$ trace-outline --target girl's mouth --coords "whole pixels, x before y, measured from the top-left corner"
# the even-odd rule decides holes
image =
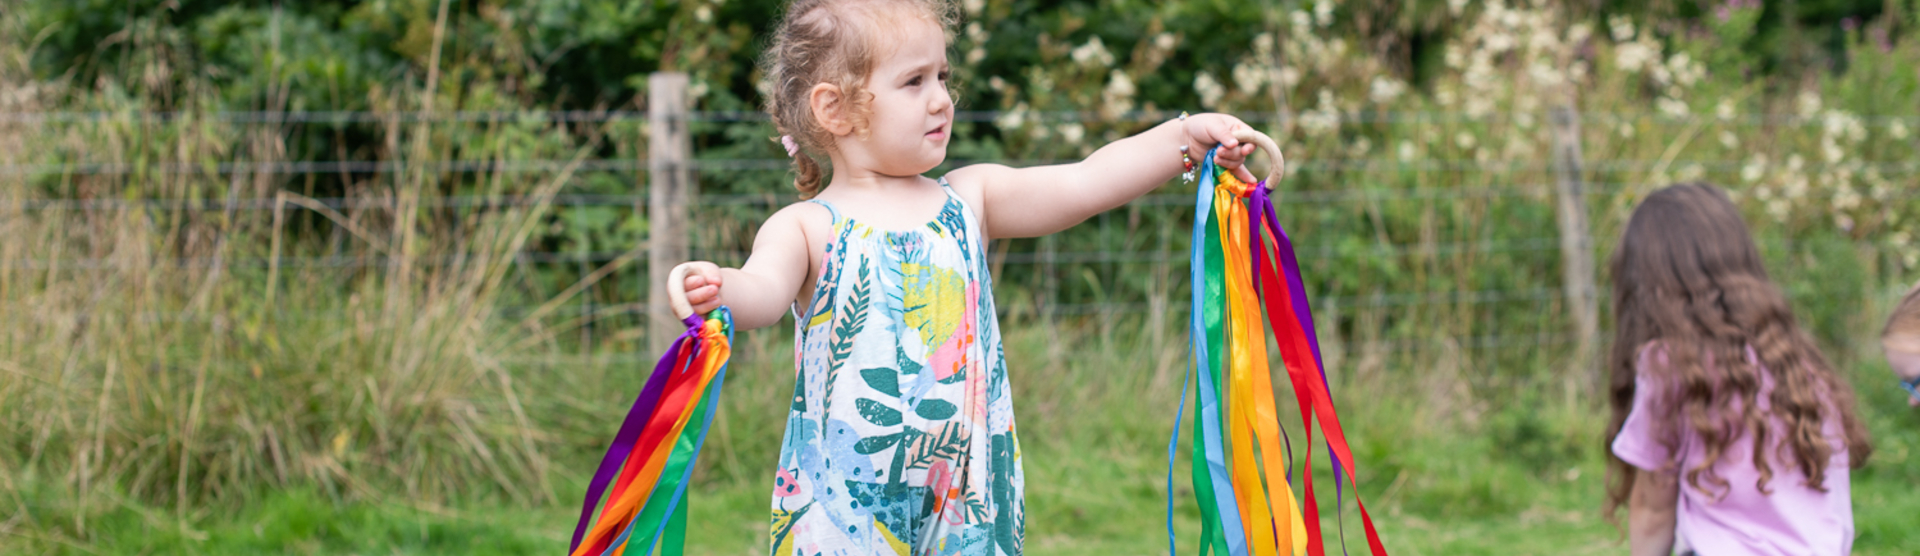
[[[936,139],[943,137],[946,135],[947,126],[942,125],[927,133],[926,136]]]

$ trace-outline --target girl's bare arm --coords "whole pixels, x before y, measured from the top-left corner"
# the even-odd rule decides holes
[[[1638,469],[1629,500],[1629,520],[1630,548],[1632,556],[1669,556],[1674,548],[1678,489],[1678,474],[1674,472],[1655,472]]]
[[[801,223],[802,204],[789,207],[775,213],[761,226],[748,259],[740,269],[722,268],[710,262],[700,261],[692,263],[684,284],[688,301],[697,313],[705,313],[721,305],[729,306],[737,330],[748,330],[772,325],[779,322],[796,297],[809,272],[809,248]]]
[[[983,205],[980,210],[989,238],[1032,237],[1060,231],[1141,196],[1184,172],[1179,148],[1185,144],[1195,165],[1202,163],[1208,149],[1217,144],[1223,146],[1216,161],[1250,183],[1253,178],[1241,165],[1254,146],[1232,138],[1234,129],[1247,126],[1235,117],[1218,114],[1202,114],[1169,121],[1139,134],[1105,145],[1078,163],[1016,169],[1002,165],[982,164],[958,169],[948,174],[949,184],[978,191]]]

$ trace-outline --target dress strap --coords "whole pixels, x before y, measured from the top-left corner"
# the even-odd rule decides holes
[[[831,204],[825,201],[817,199],[809,199],[805,202],[813,203],[822,206],[828,210],[834,223],[837,223],[842,220],[842,217],[835,207]]]
[[[967,206],[965,199],[958,195],[957,191],[954,190],[947,180],[947,178],[943,176],[936,181],[947,196],[964,207]]]

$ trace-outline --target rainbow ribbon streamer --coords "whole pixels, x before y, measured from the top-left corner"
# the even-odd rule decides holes
[[[589,486],[569,551],[572,556],[623,556],[631,546],[641,555],[651,554],[657,543],[663,556],[680,556],[684,547],[689,479],[717,407],[731,350],[733,324],[729,310],[722,306],[703,320],[698,314],[685,318],[688,328],[663,355],[623,422]],[[611,489],[596,520],[593,509],[611,483]],[[698,426],[689,433],[688,424],[698,422]]]
[[[1195,406],[1192,479],[1203,517],[1199,555],[1252,556],[1323,555],[1324,551],[1311,471],[1314,418],[1324,432],[1335,479],[1337,509],[1344,479],[1357,487],[1354,462],[1331,400],[1309,306],[1290,239],[1278,223],[1264,183],[1249,185],[1214,166],[1215,149],[1207,154],[1199,179],[1191,255],[1193,292],[1190,331],[1193,365],[1189,373],[1198,373]],[[1305,504],[1294,502],[1291,446],[1279,424],[1261,320],[1264,314],[1275,333],[1280,356],[1297,397],[1306,434],[1306,468],[1299,471]],[[1355,492],[1372,554],[1386,556],[1370,516]],[[1170,554],[1175,553],[1172,523],[1172,474],[1168,474],[1168,528]],[[1169,445],[1170,470],[1176,453],[1180,415]],[[1184,414],[1184,384],[1180,412]]]

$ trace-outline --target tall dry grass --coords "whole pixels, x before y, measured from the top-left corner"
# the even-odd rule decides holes
[[[556,502],[551,454],[563,444],[555,423],[611,411],[610,400],[568,397],[580,376],[551,377],[535,385],[509,362],[554,352],[553,329],[538,315],[502,315],[503,302],[527,303],[514,260],[549,223],[551,202],[603,135],[544,123],[496,122],[449,130],[401,119],[402,111],[431,111],[434,92],[397,90],[375,102],[383,114],[378,159],[402,164],[403,172],[346,175],[342,202],[322,203],[299,193],[287,174],[263,171],[289,159],[285,126],[223,121],[196,107],[192,91],[120,95],[74,93],[28,75],[26,44],[15,21],[5,21],[0,39],[0,112],[19,114],[55,109],[95,111],[112,117],[52,124],[15,118],[0,123],[0,163],[15,171],[0,174],[0,436],[0,487],[17,503],[21,489],[55,490],[77,534],[85,535],[87,508],[129,498],[186,511],[208,501],[244,501],[266,490],[315,483],[338,497],[438,501],[473,495],[500,496],[522,506]],[[573,161],[553,173],[487,173],[454,184],[426,163],[437,159],[504,160],[511,156]],[[432,202],[456,186],[474,195],[514,195],[529,201],[499,206],[450,207]],[[463,133],[522,139],[462,144]],[[299,264],[326,255],[348,264]],[[176,117],[135,117],[163,110]],[[549,294],[532,303],[565,301]],[[164,71],[158,58],[146,70]]]

